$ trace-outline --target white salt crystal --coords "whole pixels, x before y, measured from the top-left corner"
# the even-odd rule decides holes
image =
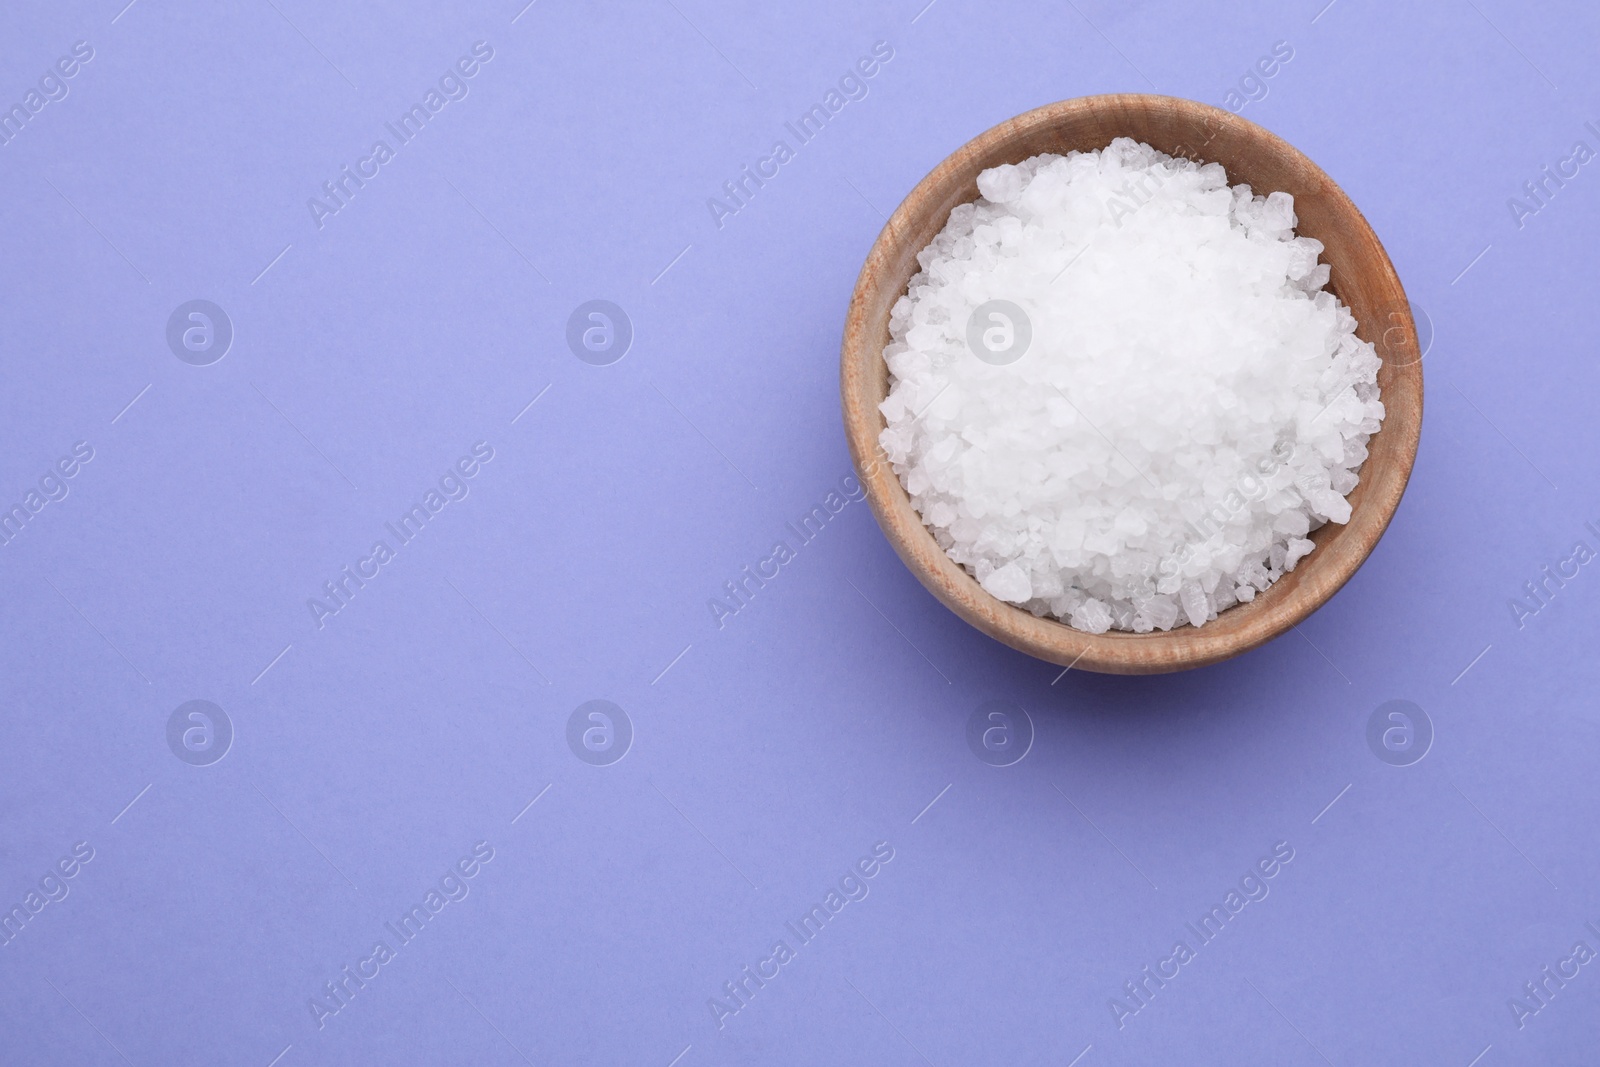
[[[1384,412],[1375,381],[1380,362],[1372,345],[1356,338],[1354,317],[1323,287],[1330,277],[1320,241],[1296,236],[1293,197],[1228,186],[1222,166],[1176,159],[1124,138],[1097,152],[1042,156],[982,172],[979,201],[954,208],[945,229],[918,255],[919,271],[892,309],[885,359],[892,378],[880,443],[940,546],[999,599],[1091,632],[1197,626],[1266,589],[1315,547],[1307,535],[1325,523],[1349,521],[1348,500]],[[1026,314],[1032,341],[1013,362],[985,362],[968,347],[968,325],[981,304],[1007,300]]]
[[[1298,561],[1313,550],[1315,544],[1308,539],[1295,538],[1289,541],[1286,547],[1286,555],[1283,570],[1292,571],[1295,567]]]
[[[1071,613],[1070,620],[1072,626],[1093,633],[1104,633],[1112,627],[1113,618],[1107,606],[1099,600],[1090,598]]]
[[[1147,600],[1143,609],[1145,614],[1153,623],[1155,627],[1164,631],[1170,629],[1179,620],[1179,607],[1166,595],[1156,595]]]
[[[980,583],[983,588],[998,599],[1013,603],[1025,603],[1033,597],[1033,588],[1027,573],[1015,560],[994,571]]]
[[[1180,603],[1190,623],[1197,627],[1203,625],[1208,619],[1210,610],[1205,593],[1199,584],[1189,581],[1183,585],[1180,591]]]

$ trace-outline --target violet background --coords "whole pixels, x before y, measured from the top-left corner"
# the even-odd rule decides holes
[[[1588,566],[1520,629],[1507,603],[1600,521],[1593,348],[1600,179],[1588,165],[1520,228],[1506,202],[1600,123],[1600,8],[1574,3],[1068,3],[716,4],[705,0],[423,4],[115,1],[16,6],[0,15],[0,103],[11,104],[80,39],[95,56],[0,154],[0,499],[10,506],[80,439],[95,457],[0,553],[0,903],[9,909],[79,840],[96,856],[0,953],[0,1062],[7,1064],[678,1064],[1593,1063],[1600,971],[1588,965],[1519,1031],[1507,1001],[1600,923],[1596,577]],[[1308,152],[1362,207],[1433,327],[1421,452],[1401,510],[1367,565],[1299,631],[1224,666],[1151,679],[1066,673],[992,643],[939,606],[897,561],[864,505],[851,504],[721,630],[706,604],[850,470],[838,416],[836,353],[847,298],[883,217],[938,160],[992,124],[1045,102],[1097,92],[1155,90],[1217,104],[1279,40],[1295,54],[1242,112]],[[1119,1031],[1107,1004],[1279,840],[1296,851],[1270,888]],[[305,604],[479,440],[494,460],[320,632]],[[305,205],[478,40],[494,59],[321,230]],[[895,54],[831,123],[719,230],[705,204],[880,40]],[[479,840],[495,858],[321,1030],[307,1005]],[[722,1028],[706,1005],[880,840],[895,859]],[[220,304],[236,332],[225,359],[196,368],[167,349],[168,314],[195,297]],[[237,734],[220,763],[188,766],[167,748],[167,717],[191,698],[221,705]],[[1417,702],[1437,734],[1420,763],[1390,767],[1367,747],[1367,718],[1391,698]],[[635,337],[619,363],[591,367],[567,350],[567,316],[591,298],[625,308]],[[592,698],[621,705],[635,731],[626,759],[596,768],[568,749],[567,717]],[[995,769],[967,748],[968,717],[994,699],[1027,709],[1036,735],[1023,760]]]

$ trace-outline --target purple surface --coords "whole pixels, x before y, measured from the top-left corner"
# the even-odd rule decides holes
[[[1587,162],[1537,202],[1523,186],[1600,142],[1599,11],[1579,3],[1003,4],[720,6],[700,0],[412,5],[116,1],[12,8],[0,18],[0,104],[23,106],[0,147],[4,362],[0,388],[0,499],[28,515],[0,550],[0,905],[14,912],[0,948],[0,1061],[9,1064],[937,1064],[1589,1064],[1600,1039],[1600,866],[1595,577],[1573,543],[1600,550],[1593,349],[1600,177]],[[1432,326],[1426,427],[1412,485],[1388,534],[1353,582],[1297,631],[1231,664],[1140,680],[1068,673],[995,645],[937,605],[896,560],[864,505],[850,501],[805,545],[786,530],[849,473],[837,409],[837,339],[855,275],[888,210],[949,151],[1001,119],[1057,98],[1151,89],[1242,109],[1310,154],[1365,211]],[[569,316],[591,299],[623,308],[633,333],[622,359],[569,349]],[[892,55],[806,144],[786,130],[879,43]],[[193,299],[222,308],[232,344],[194,352],[168,343],[168,318]],[[720,627],[707,604],[783,537],[796,555]],[[1427,750],[1369,746],[1369,719],[1389,700],[1407,700]],[[1278,846],[1280,861],[1209,942],[1189,929]],[[968,745],[969,721],[997,700],[1013,706],[1011,755]],[[735,214],[707,206],[747,164],[771,175]],[[433,88],[441,105],[405,143],[388,130]],[[81,40],[93,54],[71,76],[25,96]],[[1270,80],[1245,77],[1282,40],[1295,54]],[[389,530],[417,505],[427,522],[407,540]]]

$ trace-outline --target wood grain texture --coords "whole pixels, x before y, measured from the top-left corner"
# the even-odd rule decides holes
[[[874,515],[903,562],[941,602],[982,632],[1020,651],[1054,663],[1105,673],[1136,674],[1170,672],[1216,663],[1257,647],[1297,625],[1338,591],[1373,550],[1400,502],[1415,458],[1422,420],[1422,372],[1414,322],[1402,285],[1382,245],[1355,205],[1321,169],[1283,139],[1235,115],[1197,102],[1155,95],[1117,94],[1074,99],[1041,107],[1000,124],[960,148],[917,185],[890,218],[867,257],[848,309],[841,354],[841,390],[844,424],[853,461]],[[887,395],[889,374],[881,353],[890,340],[888,314],[918,269],[915,256],[943,228],[953,207],[979,198],[975,180],[983,169],[1045,153],[1100,149],[1117,136],[1129,136],[1171,154],[1225,165],[1230,185],[1248,182],[1258,196],[1281,190],[1294,195],[1298,234],[1321,240],[1333,272],[1328,287],[1355,314],[1358,336],[1375,345],[1382,360],[1378,378],[1386,414],[1381,431],[1371,438],[1347,525],[1327,524],[1310,535],[1317,547],[1297,567],[1249,603],[1231,607],[1201,628],[1183,626],[1168,632],[1089,634],[998,601],[943,552],[921,520],[877,443],[885,422],[877,407]]]

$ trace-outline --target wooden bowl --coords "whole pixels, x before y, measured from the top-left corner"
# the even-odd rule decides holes
[[[1138,674],[1175,671],[1216,663],[1263,644],[1299,623],[1331,597],[1366,559],[1387,526],[1403,494],[1418,446],[1422,413],[1421,358],[1411,311],[1399,278],[1378,239],[1355,205],[1319,167],[1280,137],[1227,111],[1187,100],[1140,93],[1077,98],[1038,108],[990,129],[956,151],[916,186],[888,221],[867,257],[849,307],[842,346],[841,387],[844,424],[853,462],[877,521],[904,563],[941,602],[983,633],[1039,659],[1103,673]],[[978,199],[976,179],[981,170],[1044,153],[1099,149],[1123,135],[1174,155],[1225,165],[1230,185],[1248,181],[1257,196],[1280,190],[1293,194],[1299,234],[1322,241],[1332,273],[1328,287],[1355,314],[1358,336],[1376,346],[1383,363],[1377,376],[1386,413],[1380,432],[1371,437],[1347,525],[1327,524],[1310,535],[1316,549],[1254,601],[1228,608],[1201,628],[1184,625],[1167,632],[1090,634],[999,601],[945,554],[923,523],[877,442],[885,423],[878,406],[887,396],[889,374],[881,353],[890,341],[889,312],[918,269],[915,256],[944,227],[954,206]]]

